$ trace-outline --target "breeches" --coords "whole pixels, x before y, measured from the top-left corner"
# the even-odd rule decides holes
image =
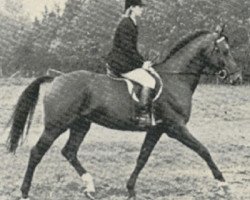
[[[121,74],[123,77],[136,82],[140,84],[145,87],[152,88],[150,89],[155,89],[156,82],[155,80],[149,72],[142,68],[137,68],[137,69],[130,71],[131,72]]]

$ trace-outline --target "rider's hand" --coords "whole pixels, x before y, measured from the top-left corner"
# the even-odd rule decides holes
[[[152,67],[153,63],[150,61],[145,61],[143,64],[142,68],[146,70],[148,70]]]

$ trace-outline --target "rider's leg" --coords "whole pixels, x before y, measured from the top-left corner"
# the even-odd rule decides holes
[[[149,124],[150,126],[151,122],[150,110],[151,104],[151,99],[150,97],[152,89],[148,87],[143,87],[140,94],[140,104],[139,117],[139,121],[143,127],[144,123],[145,125]]]
[[[144,69],[140,68],[134,70],[124,74],[121,75],[126,78],[134,81],[137,82],[142,85],[142,88],[140,96],[140,109],[138,115],[139,113],[139,125],[143,126],[146,125],[150,125],[151,123],[150,109],[151,101],[150,103],[151,100],[150,95],[151,97],[151,93],[155,87],[156,82],[154,78],[151,76],[149,72]]]
[[[140,101],[143,107],[147,107],[150,103],[150,94],[152,89],[151,89],[148,87],[142,87],[142,89],[140,95]]]
[[[136,69],[131,71],[127,73],[121,74],[121,76],[130,80],[134,81],[138,83],[144,87],[147,87],[153,89],[155,88],[156,82],[154,78],[149,72],[142,68],[138,68]]]
[[[149,107],[151,103],[151,98],[150,98],[152,90],[151,88],[147,87],[142,87],[142,89],[140,95],[140,103],[142,108],[142,112],[143,111],[147,113],[149,112]]]

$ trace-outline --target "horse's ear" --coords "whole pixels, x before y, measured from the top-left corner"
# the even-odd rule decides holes
[[[215,29],[215,31],[219,36],[222,35],[223,32],[225,28],[225,24],[220,24],[222,25],[217,25]]]
[[[221,25],[217,25],[215,29],[215,32],[219,34],[220,35],[222,31],[222,29]]]

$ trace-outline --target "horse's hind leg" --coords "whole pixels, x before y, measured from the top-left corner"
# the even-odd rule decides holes
[[[175,123],[173,123],[168,126],[166,126],[167,130],[166,131],[169,137],[175,138],[176,139],[194,151],[204,159],[211,170],[215,178],[216,179],[220,181],[224,182],[225,180],[222,174],[214,162],[207,148],[202,144],[195,138],[192,135],[184,125],[182,125]]]
[[[28,194],[35,169],[36,167],[39,163],[44,155],[61,133],[65,131],[64,129],[58,128],[48,129],[46,127],[42,135],[35,146],[33,147],[31,151],[27,169],[25,175],[23,183],[21,189],[22,194],[22,198],[24,199],[28,198]]]
[[[95,192],[95,190],[92,176],[88,173],[87,172],[80,163],[77,157],[77,153],[81,144],[84,139],[85,135],[86,135],[90,128],[91,123],[88,121],[84,119],[77,119],[70,127],[70,135],[68,140],[65,146],[62,150],[63,155],[69,162],[74,168],[79,175],[81,176],[84,183],[86,187],[85,194],[89,196],[90,194],[88,193],[92,192]]]

